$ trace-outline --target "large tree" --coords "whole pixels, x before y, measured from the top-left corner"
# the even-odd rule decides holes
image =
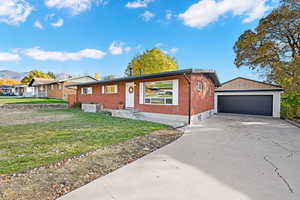
[[[136,76],[140,75],[140,73],[144,74],[148,74],[164,72],[177,70],[178,69],[178,65],[175,59],[170,56],[166,55],[164,52],[157,48],[153,48],[155,49],[148,50],[144,52],[144,53],[133,58],[131,62],[129,63],[125,72],[125,73],[128,77],[130,74],[130,68],[134,69],[133,70],[133,75]]]
[[[48,72],[47,75],[53,79],[56,79],[56,75],[52,72]]]
[[[95,75],[95,79],[97,80],[101,80],[101,77],[99,72],[96,72]]]
[[[267,81],[277,83],[283,86],[287,94],[294,96],[299,95],[300,91],[300,0],[282,0],[278,8],[274,9],[270,14],[261,20],[255,30],[246,30],[239,38],[234,47],[234,50],[236,54],[235,63],[238,68],[242,66],[247,66],[252,70],[256,70],[266,77]]]
[[[47,74],[41,71],[33,70],[34,71],[30,71],[21,81],[23,84],[27,84],[34,78],[38,78],[53,79],[53,78],[50,73],[50,76],[49,73]]]

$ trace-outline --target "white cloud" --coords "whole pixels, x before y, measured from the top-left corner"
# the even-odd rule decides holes
[[[43,29],[43,26],[39,20],[36,20],[33,25],[35,27],[41,29]]]
[[[128,46],[125,46],[125,43],[116,41],[113,41],[110,46],[109,49],[110,53],[113,55],[120,55],[124,53],[124,52],[128,52],[132,50],[132,48]]]
[[[252,21],[262,17],[266,11],[271,8],[266,4],[268,0],[223,0],[219,1],[213,0],[200,0],[199,2],[192,5],[183,13],[179,14],[179,18],[183,20],[184,24],[191,27],[195,27],[200,28],[206,26],[211,23],[218,20],[220,17],[229,13],[233,14],[235,16],[242,16],[246,17],[242,22],[252,22]]]
[[[180,50],[178,48],[173,47],[173,48],[168,49],[170,50],[161,50],[166,54],[175,54]]]
[[[155,47],[159,48],[160,47],[164,45],[163,43],[158,43],[154,45],[156,46]]]
[[[53,13],[49,14],[47,14],[44,18],[45,21],[47,21],[55,16],[55,14]]]
[[[71,11],[71,15],[76,15],[82,12],[89,10],[92,6],[93,2],[94,3],[97,5],[101,4],[99,3],[106,4],[107,2],[108,1],[98,0],[45,0],[46,7],[47,6],[51,8],[53,8],[54,7],[60,9],[68,9]]]
[[[15,54],[20,53],[21,52],[21,48],[14,48],[10,50]]]
[[[152,0],[136,0],[138,1],[129,2],[124,6],[127,8],[144,8],[148,7],[148,5],[151,1],[152,3]]]
[[[51,26],[58,28],[62,26],[63,26],[64,22],[64,21],[61,17],[58,21],[51,23]]]
[[[163,43],[159,43],[155,44],[156,49],[157,48],[159,48],[166,54],[176,54],[179,50],[178,48],[174,47],[171,48],[167,45]]]
[[[0,61],[19,61],[21,59],[19,55],[17,54],[8,53],[4,52],[0,52]]]
[[[174,54],[178,52],[179,49],[177,48],[172,48],[169,50],[170,54]]]
[[[78,52],[69,52],[49,51],[45,51],[43,50],[39,47],[33,47],[35,48],[31,48],[24,51],[24,54],[36,60],[44,61],[48,60],[59,61],[71,61],[69,60],[75,61],[80,60],[84,58],[96,59],[100,59],[104,57],[106,53],[96,49],[85,49]]]
[[[168,10],[167,9],[165,17],[167,20],[171,20],[173,16],[172,11]]]
[[[145,11],[142,15],[141,13],[141,16],[144,20],[145,21],[147,22],[151,20],[155,15],[155,14],[149,11]]]
[[[27,1],[23,0],[0,0],[0,22],[3,22],[10,25],[18,25],[21,23],[25,22],[28,16],[29,16],[33,9]]]
[[[106,53],[96,49],[83,49],[85,50],[81,50],[79,53],[80,56],[83,57],[93,59],[99,59],[103,58],[106,54]]]

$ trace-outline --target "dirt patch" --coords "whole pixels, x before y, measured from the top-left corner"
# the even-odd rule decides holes
[[[50,122],[57,121],[61,121],[70,119],[74,116],[72,114],[58,113],[42,113],[37,110],[24,110],[26,111],[12,110],[8,111],[0,110],[0,126],[11,125],[25,124],[34,123]]]
[[[9,176],[0,177],[0,199],[11,200],[23,200],[27,199],[34,200],[48,199],[50,200],[55,199],[98,178],[111,172],[168,144],[177,139],[182,135],[182,131],[170,130],[157,131],[151,134],[135,138],[122,143],[117,144],[101,148],[95,151],[59,162],[45,166],[30,170],[26,172]]]

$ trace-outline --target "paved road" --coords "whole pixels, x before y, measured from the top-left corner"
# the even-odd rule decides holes
[[[216,115],[212,118],[186,129],[186,134],[175,142],[116,171],[64,196],[60,200],[181,200],[300,200],[300,129],[279,120],[250,117]]]

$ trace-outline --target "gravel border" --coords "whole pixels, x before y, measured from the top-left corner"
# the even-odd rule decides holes
[[[294,121],[288,120],[290,119],[286,119],[284,120],[291,124],[295,126],[296,127],[300,128],[300,124]]]
[[[100,148],[96,151],[90,152],[57,162],[8,176],[0,176],[0,199],[11,200],[30,200],[43,200],[41,199],[53,200],[90,182],[115,170],[144,156],[172,142],[182,136],[183,132],[173,129],[166,130],[160,130],[147,135],[134,138],[121,143]]]
[[[0,110],[22,110],[39,109],[48,109],[53,108],[55,109],[68,108],[68,104],[66,103],[54,103],[52,104],[0,104]]]

